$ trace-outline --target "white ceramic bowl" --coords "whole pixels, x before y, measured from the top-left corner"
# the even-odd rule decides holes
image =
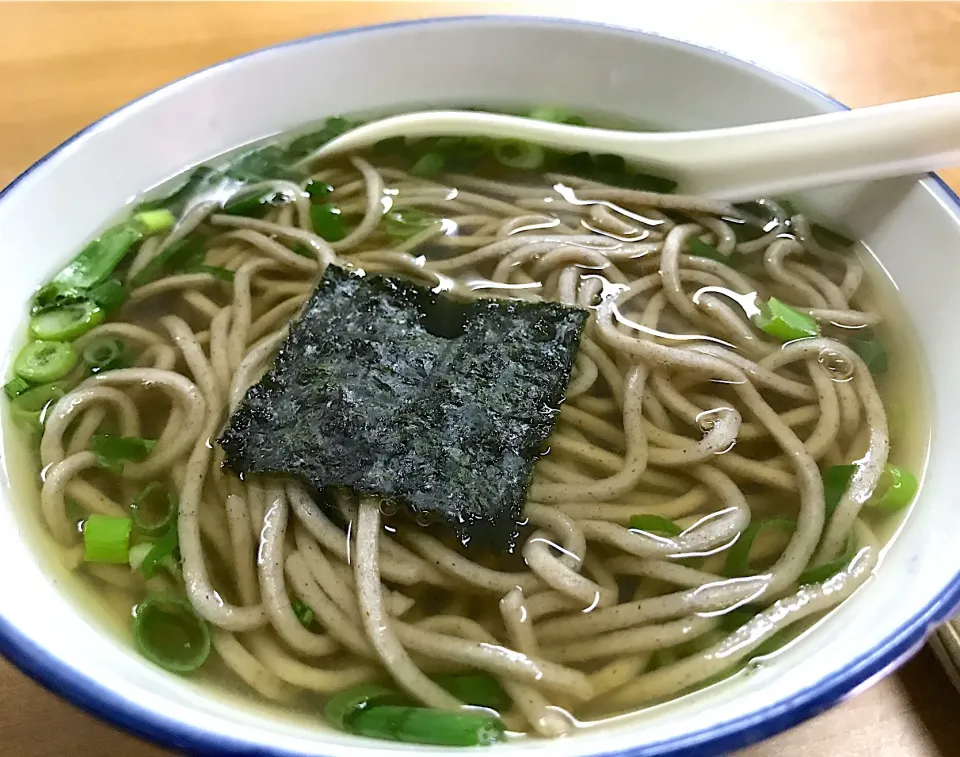
[[[688,128],[730,125],[825,112],[843,107],[823,95],[718,52],[623,29],[539,19],[482,18],[431,20],[333,33],[254,53],[205,70],[144,97],[81,132],[30,168],[0,195],[0,232],[5,266],[0,283],[0,345],[6,352],[19,339],[28,295],[136,193],[226,149],[333,114],[437,104],[559,104],[586,111],[609,111],[667,127]],[[921,645],[932,626],[948,617],[960,598],[957,543],[960,526],[953,463],[960,455],[953,418],[960,418],[960,352],[954,348],[960,305],[954,286],[960,279],[960,210],[957,199],[934,176],[918,181],[895,181],[809,195],[824,217],[839,216],[872,247],[898,284],[928,363],[934,409],[933,448],[920,501],[885,557],[876,578],[798,644],[748,676],[553,744],[529,739],[495,750],[515,755],[548,748],[554,756],[718,754],[775,733],[821,711],[904,660]],[[41,553],[49,548],[28,498],[11,495],[12,451],[5,448],[0,533],[0,573],[6,583],[0,599],[0,650],[25,672],[78,705],[143,736],[195,754],[365,757],[396,752],[446,751],[354,739],[303,719],[284,717],[243,697],[210,693],[189,680],[168,674],[136,655],[90,606],[92,593]]]

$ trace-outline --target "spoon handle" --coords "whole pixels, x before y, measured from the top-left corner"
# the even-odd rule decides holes
[[[697,132],[664,134],[662,140],[639,140],[631,150],[625,143],[620,150],[638,161],[651,160],[674,166],[680,176],[683,191],[734,200],[805,189],[850,181],[862,181],[921,173],[960,164],[960,92],[935,96],[798,119]]]

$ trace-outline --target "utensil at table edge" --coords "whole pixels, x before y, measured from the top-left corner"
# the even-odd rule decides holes
[[[391,137],[475,136],[502,139],[517,139],[560,150],[619,154],[634,166],[678,180],[678,192],[736,201],[853,181],[862,181],[923,173],[960,164],[960,92],[956,92],[809,117],[731,127],[683,132],[635,132],[568,125],[519,116],[456,110],[416,112],[385,118],[360,126],[322,146],[306,160],[311,160],[361,148]]]

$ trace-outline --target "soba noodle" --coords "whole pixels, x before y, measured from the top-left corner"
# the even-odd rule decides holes
[[[77,340],[78,350],[102,337],[120,338],[137,353],[133,365],[85,377],[49,411],[40,447],[42,519],[58,543],[75,551],[85,514],[125,515],[136,492],[152,481],[177,491],[180,564],[147,580],[134,570],[82,563],[77,568],[91,580],[117,586],[134,606],[147,590],[183,591],[212,629],[214,653],[239,681],[267,699],[290,704],[307,692],[330,694],[364,681],[390,681],[427,707],[454,711],[464,704],[434,680],[438,672],[485,671],[500,680],[513,705],[502,715],[511,728],[553,738],[570,732],[577,724],[682,694],[735,669],[772,638],[839,604],[865,582],[878,559],[875,518],[863,512],[889,460],[890,441],[884,404],[864,359],[843,341],[845,330],[876,325],[882,317],[859,298],[862,262],[821,246],[806,218],[767,200],[760,205],[774,220],[748,241],[738,241],[737,225],[756,223],[739,210],[708,199],[619,188],[567,175],[419,177],[375,157],[357,155],[311,168],[351,230],[332,244],[312,231],[309,196],[300,184],[278,180],[240,190],[280,192],[290,200],[259,219],[225,214],[216,202],[197,205],[167,234],[144,243],[126,274],[128,283],[168,247],[197,229],[205,233],[205,265],[233,271],[231,283],[207,272],[175,272],[134,288],[123,311]],[[287,328],[327,265],[406,276],[462,295],[556,300],[591,310],[562,411],[529,490],[519,557],[488,555],[454,546],[438,528],[418,525],[372,498],[337,491],[333,509],[320,507],[297,481],[229,473],[213,441],[247,390],[268,367]],[[815,317],[822,336],[782,344],[751,325],[755,302],[772,295]],[[748,527],[773,513],[796,522],[778,544],[758,537],[749,558],[766,564],[752,575],[730,577],[724,569],[727,552]],[[97,430],[109,427],[124,436],[157,438],[153,452],[116,474],[102,469],[88,443]],[[426,211],[441,219],[399,242],[383,231],[385,211]],[[826,517],[823,470],[856,460],[858,467],[830,519]],[[800,586],[803,571],[838,560],[851,543],[856,546],[829,579]],[[745,261],[741,268],[688,253],[691,238]],[[637,513],[677,522],[679,534],[628,527]],[[723,613],[753,607],[753,618],[730,632]],[[296,610],[305,605],[316,620],[306,628]]]

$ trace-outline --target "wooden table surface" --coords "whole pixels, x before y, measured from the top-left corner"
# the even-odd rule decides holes
[[[720,48],[806,82],[855,107],[960,89],[960,4],[907,2],[749,3],[639,2],[617,8],[602,0],[478,3],[337,2],[333,3],[0,3],[0,186],[5,185],[40,156],[91,121],[140,94],[214,62],[284,40],[350,26],[426,16],[513,13],[574,17],[638,27]],[[741,757],[824,755],[835,757],[924,757],[960,755],[960,698],[926,649],[899,672],[810,722],[741,753]],[[84,757],[161,757],[167,752],[145,745],[88,717],[33,684],[13,668],[0,661],[0,751],[12,757],[48,757],[75,754]],[[956,189],[960,189],[960,169],[942,174]]]

